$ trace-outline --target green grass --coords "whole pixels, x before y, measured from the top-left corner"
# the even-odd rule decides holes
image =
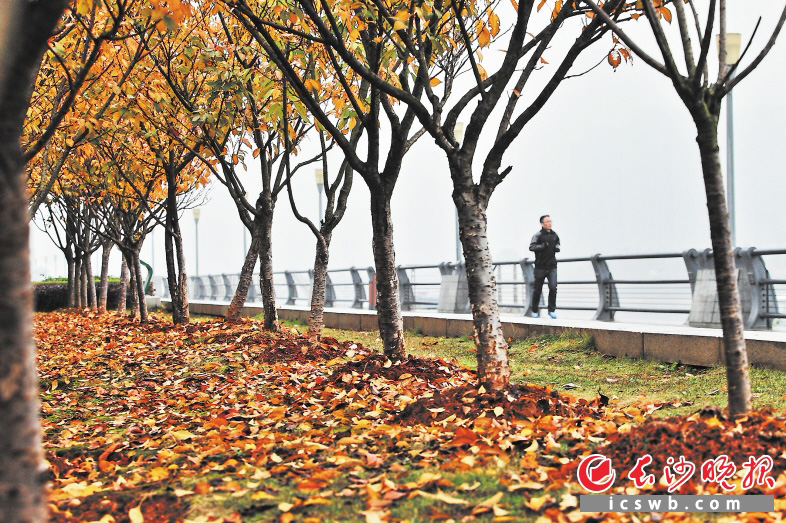
[[[717,406],[724,408],[727,404],[725,367],[700,367],[655,361],[608,356],[596,351],[591,337],[569,334],[562,336],[545,336],[514,341],[509,348],[512,382],[548,386],[580,398],[591,399],[602,393],[623,406],[643,400],[666,404],[653,414],[658,417],[690,414],[706,406]],[[461,365],[474,369],[477,367],[474,342],[469,337],[447,338],[428,336],[413,332],[406,332],[407,352],[419,357],[438,357],[455,360]],[[770,407],[778,411],[786,410],[786,373],[769,369],[753,367],[750,372],[754,409]],[[325,328],[323,335],[335,338],[340,341],[351,340],[378,351],[382,351],[382,342],[377,332],[340,330]],[[305,333],[304,323],[283,321],[284,325]]]

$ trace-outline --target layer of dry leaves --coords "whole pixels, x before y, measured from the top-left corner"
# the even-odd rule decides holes
[[[609,456],[620,471],[634,464],[636,456],[647,452],[663,458],[682,455],[697,462],[723,451],[738,456],[767,452],[776,459],[776,497],[786,494],[784,419],[760,412],[736,423],[724,420],[720,412],[702,412],[686,419],[648,420],[658,405],[644,403],[621,410],[602,397],[590,402],[534,386],[519,386],[494,394],[475,386],[475,373],[444,360],[411,358],[396,363],[357,344],[328,338],[315,343],[295,333],[268,334],[254,320],[231,324],[217,321],[175,326],[155,318],[148,324],[84,312],[66,312],[36,316],[45,447],[51,468],[50,522],[240,522],[245,516],[239,512],[211,515],[196,511],[193,500],[218,492],[237,498],[250,496],[272,521],[316,523],[309,510],[342,498],[362,498],[367,523],[408,520],[391,518],[391,508],[419,496],[454,508],[451,517],[434,510],[431,520],[480,521],[639,521],[632,514],[578,512],[578,496],[583,493],[573,475],[581,457],[598,451]],[[500,478],[498,494],[472,504],[461,497],[472,485],[455,485],[434,472],[493,471]],[[777,514],[735,516],[735,520],[781,520],[786,506],[776,499]],[[281,503],[273,483],[292,485],[298,494]],[[691,521],[691,514],[643,515],[646,520]],[[511,511],[510,496],[524,496],[526,513]],[[620,479],[610,493],[637,493],[626,480]],[[680,493],[705,493],[705,486],[694,483]],[[414,482],[405,478],[422,469]]]

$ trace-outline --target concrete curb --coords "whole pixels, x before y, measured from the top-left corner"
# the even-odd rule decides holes
[[[508,316],[502,318],[504,336],[516,339],[569,332],[592,336],[598,351],[604,354],[705,366],[724,365],[721,329],[618,323],[608,323],[597,321],[534,319]],[[473,335],[473,325],[468,315],[452,314],[432,314],[420,312],[403,312],[404,329],[430,336],[457,337]],[[786,372],[786,332],[760,331],[746,331],[744,335],[750,364]],[[378,330],[376,312],[356,309],[326,309],[324,316],[325,327],[349,330]],[[212,302],[190,302],[190,313],[218,316],[225,316],[229,303]],[[305,307],[282,306],[278,308],[279,319],[307,322],[311,311]],[[248,305],[243,308],[241,314],[245,316],[254,316],[263,312],[262,306]],[[162,306],[166,309],[172,308],[169,300],[162,300]]]

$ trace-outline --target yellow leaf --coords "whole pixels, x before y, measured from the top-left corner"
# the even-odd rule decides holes
[[[492,10],[489,15],[489,23],[491,27],[491,36],[495,36],[499,33],[500,27],[500,21],[498,16]]]
[[[504,410],[502,407],[498,406],[496,407],[495,407],[493,412],[497,417],[501,416],[504,412]]]
[[[172,433],[172,434],[177,440],[182,441],[189,439],[194,439],[195,435],[185,430],[180,430]]]
[[[430,79],[430,85],[433,87],[438,85],[442,82],[441,81],[439,78],[435,77]]]
[[[484,507],[491,508],[495,505],[500,502],[504,495],[504,492],[498,492],[498,493],[482,502],[475,506],[477,507]]]
[[[366,517],[366,523],[383,523],[383,518],[384,513],[372,510],[365,511],[358,512]]]
[[[399,20],[395,20],[394,22],[393,29],[395,31],[405,30],[407,29],[407,25]]]
[[[723,427],[723,424],[715,417],[714,417],[704,420],[704,422],[709,428],[718,427]]]
[[[86,15],[90,12],[93,3],[92,0],[78,0],[77,5],[77,13],[82,16]]]
[[[480,47],[485,47],[489,45],[491,37],[489,32],[484,23],[483,26],[479,33],[478,38],[478,43]]]
[[[540,57],[540,62],[544,64],[548,64],[550,62],[546,61],[543,57]]]
[[[468,501],[448,495],[440,490],[438,490],[436,494],[432,494],[424,491],[419,490],[414,493],[426,498],[444,502],[450,504],[459,504],[463,505],[468,504]]]
[[[657,8],[657,10],[658,14],[664,18],[668,23],[672,23],[672,15],[670,11],[666,6]]]
[[[268,500],[275,499],[275,496],[273,496],[263,491],[258,491],[251,495],[251,500],[257,501],[258,500]]]
[[[541,0],[537,8],[537,11],[541,11],[539,10],[545,5],[546,1],[547,0]]]
[[[161,467],[155,467],[150,472],[150,477],[152,481],[160,481],[169,477],[169,472],[167,468]]]
[[[132,508],[129,512],[129,518],[131,523],[144,523],[144,517],[139,506]]]
[[[549,495],[542,495],[544,496],[530,498],[532,499],[524,503],[527,507],[536,512],[540,511],[543,506],[548,502],[552,501],[554,499]]]
[[[283,502],[278,505],[279,510],[283,512],[289,512],[294,506],[293,504],[285,502]]]

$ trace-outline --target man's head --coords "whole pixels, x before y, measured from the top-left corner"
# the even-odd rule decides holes
[[[543,228],[547,230],[548,231],[550,231],[552,227],[552,221],[549,215],[544,215],[540,217],[540,222]]]

